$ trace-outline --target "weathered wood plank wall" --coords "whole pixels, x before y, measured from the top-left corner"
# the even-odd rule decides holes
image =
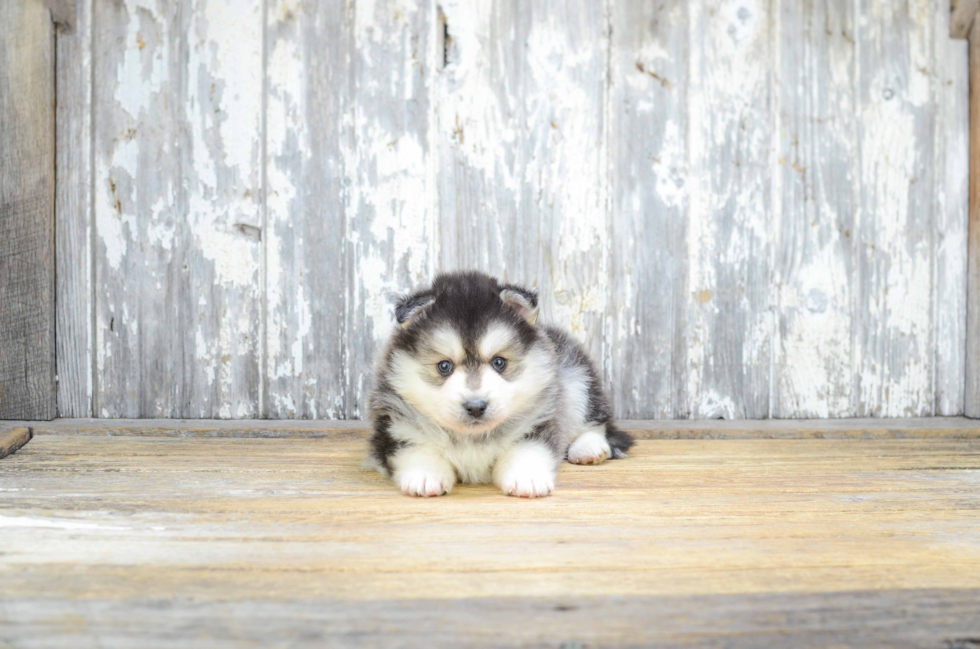
[[[79,153],[59,157],[59,229],[59,409],[64,416],[354,418],[363,416],[371,353],[392,324],[387,293],[407,290],[441,270],[474,266],[539,288],[545,318],[567,324],[600,361],[620,415],[633,418],[731,418],[955,415],[964,410],[968,139],[966,44],[949,39],[949,6],[944,0],[707,0],[661,3],[584,0],[525,3],[340,0],[196,0],[184,3],[84,0],[74,45],[59,44],[59,91],[73,103],[59,114],[59,127]]]
[[[55,253],[54,244],[55,180],[55,32],[48,6],[41,0],[20,0],[0,3],[0,419],[51,419],[56,415],[55,356]]]

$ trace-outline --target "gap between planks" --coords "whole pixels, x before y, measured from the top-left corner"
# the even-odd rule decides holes
[[[961,417],[935,417],[937,418],[772,420],[620,420],[619,425],[639,439],[649,440],[664,439],[918,439],[929,438],[980,439],[980,421]],[[0,430],[29,426],[35,434],[75,435],[240,438],[313,438],[366,439],[370,433],[370,423],[359,420],[188,420],[166,419],[58,419],[48,422],[7,422]]]

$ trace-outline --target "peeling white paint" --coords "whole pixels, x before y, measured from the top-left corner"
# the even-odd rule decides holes
[[[236,232],[221,231],[218,224],[212,224],[208,227],[200,227],[199,232],[200,250],[203,256],[213,262],[218,281],[230,285],[254,287],[256,283],[258,270],[256,242]]]
[[[917,242],[910,250],[907,222],[910,214],[910,186],[915,178],[916,136],[914,116],[897,95],[881,94],[882,99],[870,104],[865,110],[862,149],[869,154],[862,157],[861,177],[864,191],[873,201],[869,207],[874,210],[874,241],[861,240],[862,253],[870,259],[876,291],[868,306],[869,322],[877,325],[878,330],[871,340],[884,335],[890,346],[908,344],[911,348],[900,358],[881,356],[881,349],[868,349],[859,339],[857,353],[866,360],[862,367],[859,398],[862,403],[878,404],[873,413],[879,416],[921,415],[931,413],[931,404],[922,403],[923,396],[930,393],[932,378],[927,343],[931,334],[931,265],[926,241]],[[872,82],[872,88],[886,87],[884,72]]]
[[[492,57],[499,57],[499,53],[485,48],[493,45],[490,39],[493,3],[486,0],[467,2],[453,0],[441,4],[451,30],[452,40],[449,63],[440,75],[439,105],[441,136],[445,141],[457,141],[461,152],[465,155],[467,165],[493,178],[500,188],[514,194],[519,194],[521,179],[506,166],[498,164],[497,134],[514,130],[515,125],[523,132],[526,125],[514,123],[510,105],[501,105],[502,99],[495,92],[489,77],[493,68],[487,64]]]
[[[304,163],[309,160],[311,154],[303,120],[302,101],[305,85],[300,52],[295,39],[281,38],[272,43],[268,61],[270,82],[267,100],[267,115],[266,210],[268,217],[268,228],[264,234],[266,261],[265,299],[268,306],[265,340],[269,377],[275,379],[296,375],[295,365],[297,358],[302,370],[302,339],[297,332],[286,330],[290,323],[280,305],[285,304],[283,266],[283,247],[285,243],[279,234],[280,230],[292,231],[294,215],[291,207],[297,198],[298,188],[276,160],[292,153],[289,146],[298,146],[299,162]],[[301,285],[296,285],[289,297],[290,301],[297,300],[297,310],[301,313],[310,313],[310,304]],[[297,3],[284,3],[279,4],[281,20],[300,11]],[[295,413],[295,405],[290,398],[287,406],[280,395],[269,395],[275,402],[277,409]],[[287,354],[283,352],[282,342],[290,337],[296,337]],[[302,240],[296,252],[302,253]],[[307,328],[301,335],[308,333]]]
[[[116,72],[116,78],[119,82],[116,87],[115,98],[121,108],[126,111],[133,120],[139,120],[150,106],[153,94],[162,92],[167,81],[167,58],[161,55],[160,48],[165,47],[168,38],[167,21],[156,13],[158,3],[146,0],[126,0],[125,7],[129,19],[124,44],[124,55]],[[150,37],[152,33],[160,33],[160,41]]]
[[[207,0],[204,11],[207,29],[200,65],[213,80],[215,93],[221,92],[220,114],[218,114],[220,139],[225,152],[224,159],[216,161],[236,171],[241,183],[248,188],[256,187],[259,179],[259,140],[256,136],[261,130],[262,102],[262,1],[232,2],[226,0]],[[245,203],[245,215],[253,216],[253,200]]]
[[[133,394],[145,393],[142,410],[169,416],[176,400],[202,416],[254,417],[260,407],[246,387],[257,373],[268,411],[289,418],[361,415],[367,388],[367,357],[392,328],[389,293],[405,291],[460,263],[538,286],[544,314],[583,339],[623,398],[645,416],[742,417],[770,397],[779,416],[927,414],[959,402],[938,394],[963,381],[953,366],[963,335],[937,312],[962,308],[965,258],[965,182],[968,159],[963,141],[932,152],[923,140],[965,114],[961,86],[937,101],[946,74],[935,17],[942,0],[914,0],[908,7],[872,2],[853,15],[827,9],[817,42],[834,44],[825,51],[781,52],[785,16],[764,0],[726,0],[653,7],[663,29],[684,26],[677,34],[609,34],[620,4],[525,7],[480,0],[441,2],[451,40],[444,69],[434,6],[407,0],[347,4],[327,21],[300,0],[271,1],[265,27],[261,1],[195,0],[179,16],[145,0],[128,0],[105,16],[119,16],[97,56],[112,63],[97,70],[106,105],[96,107],[95,225],[98,287],[94,359],[102,416],[132,415]],[[657,123],[655,152],[637,148],[629,160],[610,157],[633,149],[610,141],[641,136],[616,130],[620,113]],[[184,395],[183,375],[161,387],[148,356],[183,348],[197,394]],[[337,224],[338,247],[327,257],[307,235],[318,218]],[[910,238],[910,224],[925,217],[930,199],[947,217],[930,237]],[[854,179],[826,176],[841,150],[854,159]],[[945,175],[933,200],[914,184],[935,182],[923,169],[932,166]],[[800,54],[800,74],[780,79],[780,58]],[[341,99],[327,108],[317,104],[325,82]],[[178,88],[171,77],[177,54],[189,57]],[[807,103],[791,116],[782,102],[794,92]],[[671,210],[679,225],[649,217],[652,209]],[[869,288],[867,305],[854,298],[859,277]],[[649,287],[651,267],[673,274]],[[347,367],[329,367],[322,356],[345,360]],[[124,377],[150,377],[138,390]],[[642,233],[643,246],[621,238]],[[269,38],[263,78],[263,34]]]
[[[653,167],[657,178],[656,189],[658,194],[665,205],[672,207],[682,207],[688,199],[686,186],[687,170],[686,149],[677,122],[671,121],[666,124],[664,135],[664,142],[657,160],[653,160]]]
[[[103,181],[96,186],[97,200],[95,212],[96,224],[96,231],[105,249],[106,259],[112,269],[118,271],[128,251],[128,241],[137,238],[137,216],[134,210],[137,198],[137,190],[130,174],[138,167],[139,157],[139,144],[134,138],[128,138],[119,143],[113,152],[111,160],[100,159],[97,164],[99,176]]]
[[[362,113],[356,131],[364,134],[370,147],[347,156],[350,162],[357,161],[374,167],[374,181],[353,187],[350,208],[352,214],[371,214],[369,232],[373,241],[366,240],[356,228],[349,232],[348,238],[357,261],[357,276],[362,285],[356,296],[363,295],[365,324],[373,334],[377,344],[391,331],[392,315],[388,295],[408,290],[431,276],[431,256],[426,252],[434,235],[431,219],[431,183],[423,149],[416,137],[404,135],[397,137],[385,131],[376,123],[369,124]],[[413,285],[403,286],[391,271],[392,265],[406,269]]]

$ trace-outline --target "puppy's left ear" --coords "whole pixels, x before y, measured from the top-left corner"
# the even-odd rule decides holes
[[[516,285],[504,285],[500,293],[500,297],[503,302],[531,325],[535,325],[538,314],[538,300],[536,292]]]
[[[408,327],[414,318],[421,314],[425,309],[435,301],[435,295],[430,291],[423,291],[407,296],[399,297],[395,307],[395,314],[397,322],[403,328]]]

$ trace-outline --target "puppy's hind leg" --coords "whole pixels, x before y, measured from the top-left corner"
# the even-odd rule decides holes
[[[610,458],[617,459],[626,457],[628,451],[635,443],[631,435],[621,430],[611,421],[604,424],[594,424],[590,427],[585,429],[572,443],[568,452],[568,461],[575,464],[599,464]]]
[[[568,450],[568,461],[573,464],[588,465],[600,464],[612,456],[612,450],[606,436],[606,424],[598,424],[584,429],[572,443]]]

